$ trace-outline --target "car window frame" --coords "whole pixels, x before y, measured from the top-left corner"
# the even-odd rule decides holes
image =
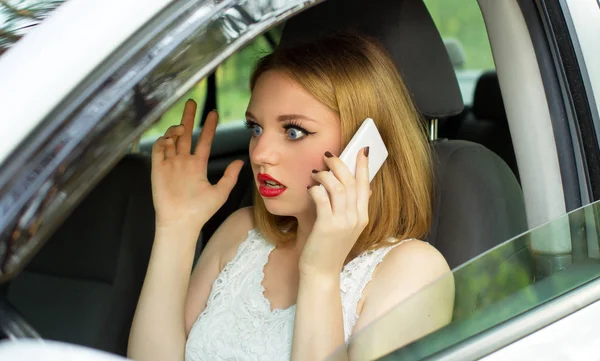
[[[172,3],[148,22],[95,69],[50,112],[30,136],[31,141],[19,145],[7,159],[0,175],[0,228],[0,243],[7,244],[4,262],[0,268],[0,282],[5,282],[16,275],[81,199],[126,152],[132,142],[170,106],[188,90],[211,72],[230,55],[264,32],[303,10],[321,1],[314,0],[265,1],[258,5],[238,0],[219,3],[179,0]],[[184,55],[191,51],[190,43],[206,45],[197,38],[214,42],[211,52],[202,52],[203,62],[194,60],[186,64]],[[154,93],[163,82],[152,80],[172,81],[172,76],[184,77],[174,90]],[[188,73],[170,73],[175,64],[183,65]]]

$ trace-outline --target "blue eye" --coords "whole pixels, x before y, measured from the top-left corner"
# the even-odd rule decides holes
[[[262,134],[262,128],[260,126],[256,125],[252,128],[252,131],[254,136],[258,136]]]
[[[314,132],[310,132],[304,128],[298,123],[294,121],[290,121],[286,123],[283,126],[289,139],[293,141],[299,140],[309,135],[315,134]]]
[[[295,128],[290,128],[286,130],[286,132],[290,140],[297,140],[302,138],[306,136],[306,132],[305,134],[302,130]]]
[[[262,127],[256,123],[252,121],[248,120],[245,120],[245,127],[251,130],[254,137],[259,136],[262,134]]]

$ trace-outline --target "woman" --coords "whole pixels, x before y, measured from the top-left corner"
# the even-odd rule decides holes
[[[156,219],[156,233],[151,259],[130,335],[129,356],[137,360],[323,360],[354,333],[426,285],[450,270],[437,250],[419,239],[425,236],[430,226],[432,207],[432,177],[429,148],[420,120],[400,77],[385,51],[371,39],[352,34],[338,34],[310,43],[279,49],[261,60],[253,73],[246,122],[253,134],[248,151],[255,180],[255,206],[235,211],[218,229],[207,244],[190,277],[196,240],[203,225],[224,203],[236,181],[243,162],[234,160],[216,185],[210,185],[205,174],[217,117],[215,110],[209,114],[193,155],[190,151],[195,102],[187,101],[181,125],[169,129],[154,145],[152,156],[152,180]],[[366,117],[373,118],[389,151],[388,158],[370,185],[368,179],[368,148],[358,154],[356,176],[336,157]],[[408,342],[448,322],[452,314],[453,284],[446,284],[435,306],[410,309],[418,324],[398,325],[399,342]]]

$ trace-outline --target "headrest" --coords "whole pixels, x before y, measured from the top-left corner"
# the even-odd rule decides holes
[[[473,113],[477,119],[483,119],[507,122],[507,118],[497,75],[495,71],[490,71],[481,75],[477,83],[474,94],[473,105]]]
[[[320,35],[329,34],[339,31],[352,31],[377,38],[389,52],[413,97],[416,106],[423,116],[429,119],[442,118],[460,113],[464,107],[457,80],[445,46],[422,0],[381,0],[368,2],[353,0],[328,0],[288,20],[282,35],[280,46],[287,46],[295,42],[311,40]]]

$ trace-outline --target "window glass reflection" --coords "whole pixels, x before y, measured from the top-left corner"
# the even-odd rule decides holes
[[[359,359],[410,360],[420,360],[450,347],[458,345],[475,335],[499,330],[503,323],[526,313],[537,312],[537,308],[550,302],[566,302],[570,292],[577,288],[579,293],[587,283],[600,278],[600,260],[593,250],[598,248],[600,229],[600,202],[596,202],[559,218],[507,242],[468,262],[398,305],[370,325],[357,332],[350,340],[348,351]],[[440,297],[439,290],[452,279],[455,284],[455,294],[442,297],[454,297],[454,309],[452,321],[448,324],[431,330],[429,334],[415,342],[396,332],[398,325],[410,321],[410,309],[429,301],[433,297]],[[569,254],[538,254],[532,246],[534,241],[555,242],[564,241],[563,237],[569,237],[574,250]],[[338,351],[331,359],[339,360],[343,353]]]

